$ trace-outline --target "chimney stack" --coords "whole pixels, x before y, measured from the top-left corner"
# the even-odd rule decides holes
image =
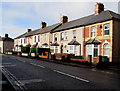
[[[62,16],[60,21],[61,21],[62,24],[66,23],[67,21],[68,23],[68,17],[66,16]]]
[[[46,28],[47,23],[46,25],[46,22],[41,22],[40,28],[41,26],[42,30],[45,26]]]
[[[8,34],[5,34],[5,37],[8,38]]]
[[[28,32],[31,32],[32,30],[33,29],[28,29],[27,33]]]
[[[103,3],[99,3],[97,2],[95,6],[95,14],[100,14],[103,10],[104,12],[104,7]]]

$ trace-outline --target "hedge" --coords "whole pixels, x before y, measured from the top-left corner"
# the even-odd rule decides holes
[[[24,53],[29,53],[30,51],[30,47],[21,47],[21,52]]]
[[[38,52],[38,48],[34,47],[33,47],[31,48],[30,49],[31,53],[37,53]]]

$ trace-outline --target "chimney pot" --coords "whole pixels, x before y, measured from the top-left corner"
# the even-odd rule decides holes
[[[8,38],[8,34],[5,34],[5,37]]]
[[[41,22],[40,28],[41,26],[42,30],[45,26],[46,28],[47,23],[46,25],[46,22]]]
[[[61,22],[62,24],[68,22],[68,17],[66,16],[62,16],[61,18]]]
[[[97,2],[95,6],[95,14],[98,14],[102,12],[103,10],[104,12],[104,7],[103,3],[99,3]]]
[[[28,32],[31,32],[32,30],[33,29],[28,29],[27,33]]]

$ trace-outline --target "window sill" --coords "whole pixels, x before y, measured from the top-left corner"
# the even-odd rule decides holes
[[[104,37],[110,37],[110,35],[104,35]]]

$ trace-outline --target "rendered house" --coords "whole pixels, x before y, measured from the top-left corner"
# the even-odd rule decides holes
[[[34,46],[42,48],[51,48],[49,47],[50,45],[50,31],[51,31],[61,25],[60,24],[60,23],[49,26],[48,25],[47,27],[45,22],[42,22],[40,26],[40,29],[33,30],[33,32],[31,29],[27,29],[29,30],[25,33],[14,39],[15,41],[14,48],[15,46],[17,50],[18,48],[17,47],[23,46],[27,46],[31,47]]]
[[[13,51],[14,45],[14,40],[12,38],[8,37],[8,34],[5,34],[5,37],[0,37],[0,53],[10,52]]]

